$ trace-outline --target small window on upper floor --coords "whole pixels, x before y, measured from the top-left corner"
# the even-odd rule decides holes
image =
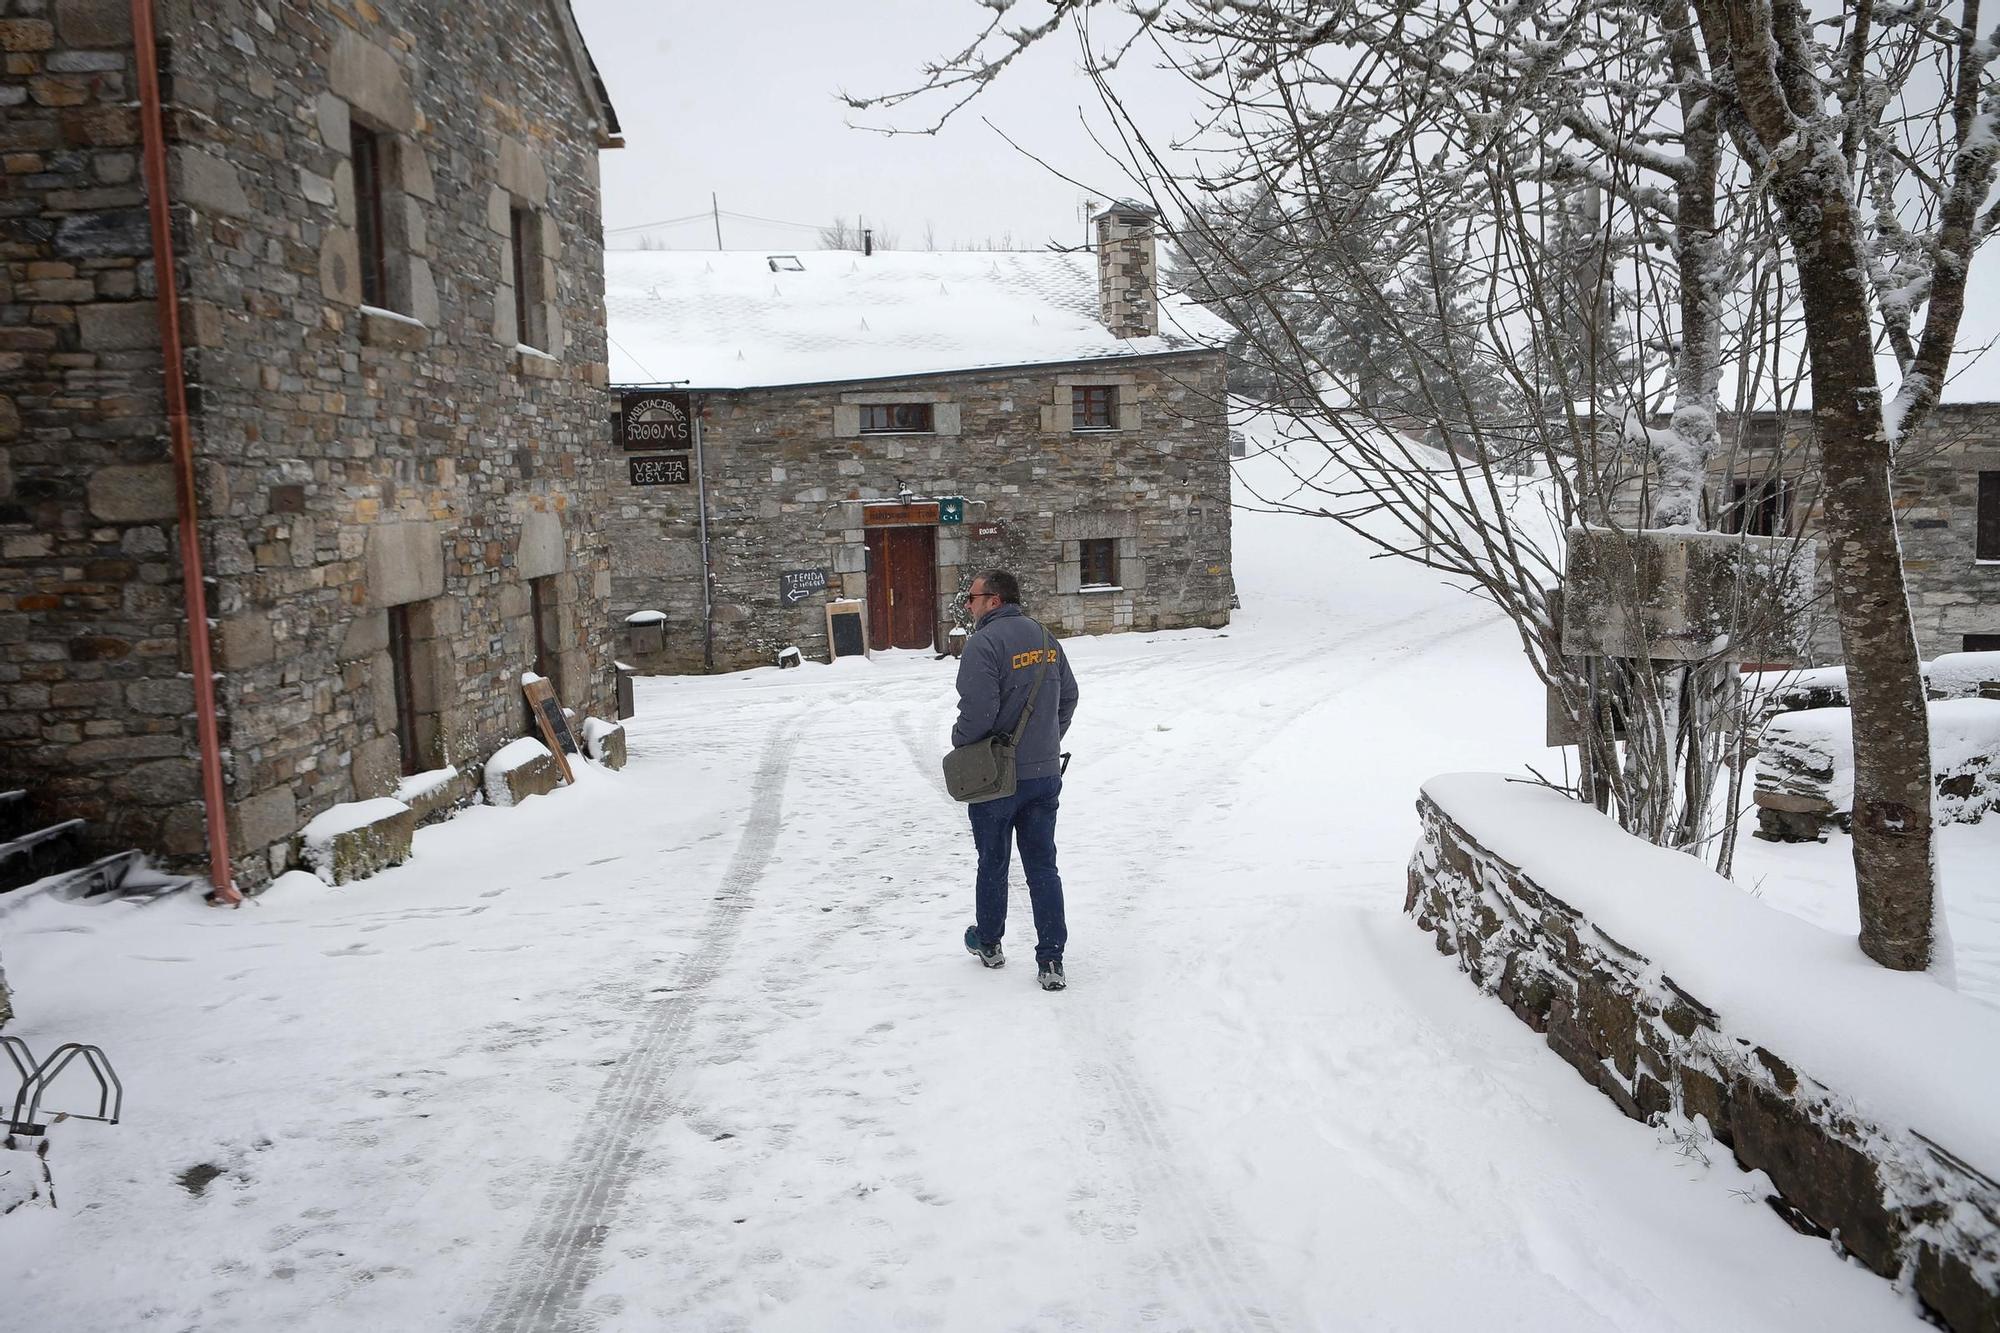
[[[1117,421],[1117,390],[1115,386],[1072,386],[1072,431],[1116,429]]]
[[[388,213],[385,207],[391,152],[387,137],[356,122],[350,126],[352,171],[360,267],[361,303],[383,309],[393,309],[389,275]]]
[[[1963,636],[1963,652],[2000,652],[2000,633],[1968,634]]]
[[[549,351],[547,331],[541,216],[536,210],[515,205],[510,211],[513,299],[515,310],[517,343],[541,351]]]
[[[860,430],[862,434],[881,433],[933,433],[935,428],[935,417],[933,403],[895,403],[891,404],[863,404],[860,410]]]
[[[2000,561],[2000,471],[1983,471],[1978,474],[1976,512],[1975,558],[1982,561]]]

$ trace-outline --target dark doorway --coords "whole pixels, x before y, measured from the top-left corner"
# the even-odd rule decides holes
[[[928,526],[874,528],[867,533],[869,631],[872,646],[925,650],[934,646],[937,611],[935,529]]]

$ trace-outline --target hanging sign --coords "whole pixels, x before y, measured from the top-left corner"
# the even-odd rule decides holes
[[[825,592],[828,586],[828,574],[823,568],[780,572],[780,597],[782,605],[793,606]]]
[[[961,497],[943,497],[938,503],[939,510],[938,517],[939,523],[945,525],[955,525],[963,523],[966,501]]]
[[[693,448],[693,412],[691,395],[684,391],[620,390],[621,409],[615,418],[614,434],[617,445],[625,450],[676,450]]]
[[[685,455],[627,459],[630,481],[634,486],[688,484],[691,480],[689,461]]]

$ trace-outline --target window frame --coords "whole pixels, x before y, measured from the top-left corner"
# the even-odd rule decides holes
[[[1081,432],[1112,431],[1118,428],[1119,391],[1117,385],[1106,384],[1102,385],[1071,385],[1071,429],[1073,433]],[[1100,403],[1102,407],[1101,419],[1093,420],[1098,414],[1092,409]]]
[[[379,309],[393,309],[389,279],[389,247],[387,230],[386,181],[390,152],[386,142],[389,137],[356,121],[350,125],[350,158],[355,211],[357,248],[359,253],[361,304]]]
[[[1079,590],[1112,588],[1119,587],[1119,562],[1116,538],[1079,539],[1078,553]],[[1093,566],[1106,577],[1092,579]]]
[[[1975,505],[1974,556],[1976,561],[2000,563],[2000,471],[1981,470],[1977,474]]]
[[[1729,479],[1729,497],[1722,516],[1721,530],[1732,534],[1782,537],[1791,535],[1793,502],[1795,487],[1792,478],[1779,475],[1752,477],[1737,476]]]
[[[908,434],[936,434],[936,403],[927,401],[909,401],[905,402],[859,404],[859,418],[858,435]],[[922,425],[907,424],[898,420],[900,414],[913,411],[921,418]],[[886,424],[871,424],[878,413]]]

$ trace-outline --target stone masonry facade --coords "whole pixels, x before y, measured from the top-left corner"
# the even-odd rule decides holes
[[[787,607],[780,600],[780,573],[806,568],[827,571],[827,595],[861,599],[868,594],[867,503],[963,497],[964,522],[937,527],[935,624],[940,646],[965,621],[960,595],[978,570],[999,566],[1019,573],[1026,609],[1062,635],[1225,625],[1232,605],[1228,441],[1222,352],[1200,351],[1139,358],[841,384],[697,393],[713,578],[713,665],[719,671],[771,664],[785,646],[824,661],[829,650],[824,595]],[[630,486],[621,478],[607,527],[615,554],[613,613],[664,612],[664,634],[655,648],[624,626],[620,658],[644,671],[691,672],[703,669],[702,563],[695,485]],[[930,403],[934,431],[862,435],[856,425],[864,405]],[[1075,386],[1108,386],[1116,391],[1116,430],[1072,431],[1071,394]],[[1118,578],[1113,586],[1084,587],[1082,543],[1112,541]]]
[[[1940,404],[1899,448],[1893,478],[1894,503],[1919,651],[1924,660],[1966,650],[1968,639],[2000,637],[2000,561],[1980,561],[1975,557],[1980,473],[2000,473],[2000,403]],[[1817,530],[1821,499],[1809,412],[1779,417],[1769,414],[1720,421],[1724,452],[1711,466],[1711,501],[1718,520],[1732,497],[1732,481],[1757,487],[1776,481],[1784,489],[1783,518],[1788,535],[1812,535]],[[1815,651],[1808,665],[1832,665],[1842,660],[1831,597],[1831,567],[1822,548],[1817,564],[1820,592],[1809,637]],[[1621,486],[1620,523],[1636,523],[1642,512],[1640,478]]]
[[[608,549],[598,527],[614,471],[601,446],[606,380],[597,154],[615,128],[563,1],[161,0],[157,14],[202,546],[211,599],[234,874],[253,886],[292,861],[295,830],[328,805],[386,794],[407,770],[473,764],[528,726],[518,678],[540,658],[569,706],[606,716],[614,707]],[[0,599],[0,784],[34,788],[59,815],[86,817],[104,841],[192,861],[205,847],[151,253],[127,0],[0,0]],[[369,224],[384,238],[375,305],[363,305],[362,237]],[[358,193],[356,155],[367,143],[375,188]]]

